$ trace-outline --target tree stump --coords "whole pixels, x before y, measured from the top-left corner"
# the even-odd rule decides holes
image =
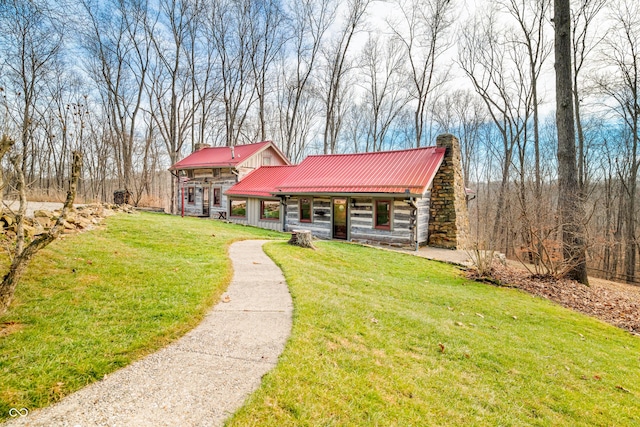
[[[287,243],[305,248],[315,249],[312,242],[313,238],[312,234],[310,230],[293,230],[290,240]]]

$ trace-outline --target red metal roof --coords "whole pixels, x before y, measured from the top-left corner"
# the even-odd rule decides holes
[[[189,169],[217,167],[233,167],[243,162],[250,157],[268,146],[272,146],[277,149],[270,140],[257,143],[242,145],[238,145],[233,148],[234,153],[232,159],[232,151],[231,147],[205,147],[193,153],[171,166],[170,170]]]
[[[244,196],[267,197],[272,197],[272,193],[276,192],[276,189],[292,172],[297,166],[263,166],[248,174],[239,182],[226,191],[226,194],[230,196]]]
[[[400,193],[423,194],[428,188],[444,158],[445,148],[439,147],[426,147],[415,149],[369,153],[309,156],[291,172],[281,184],[276,186],[276,192],[288,194],[319,193]]]

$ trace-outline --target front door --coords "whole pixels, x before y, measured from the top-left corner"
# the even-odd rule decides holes
[[[203,187],[202,211],[202,215],[208,217],[210,214],[210,206],[209,202],[210,194],[210,187],[207,186]]]
[[[348,206],[346,198],[334,198],[333,201],[333,238],[347,240],[347,208]]]

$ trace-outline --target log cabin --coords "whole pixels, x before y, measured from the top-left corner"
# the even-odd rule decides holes
[[[196,147],[193,153],[173,165],[169,170],[179,180],[175,195],[178,212],[183,216],[210,217],[216,219],[227,219],[229,212],[229,203],[226,195],[226,191],[243,179],[246,175],[262,166],[279,165],[289,165],[290,163],[283,153],[270,140],[252,144],[240,145],[233,147],[212,147],[203,144]]]
[[[260,161],[258,157],[250,163],[254,167],[244,173],[234,173],[236,180],[231,186],[231,179],[223,182],[223,195],[216,215],[212,215],[215,206],[210,207],[209,216],[227,219],[232,222],[281,231],[310,230],[315,237],[398,247],[417,248],[427,244],[443,248],[462,249],[468,246],[468,218],[465,187],[463,183],[459,142],[455,136],[446,133],[436,138],[436,146],[382,152],[309,156],[294,167],[283,156],[259,167]],[[186,186],[195,179],[202,180],[203,170],[211,169],[211,165],[198,164]],[[180,201],[201,206],[203,202],[196,198],[192,201],[184,195],[177,195]],[[190,156],[183,160],[182,166],[197,164]],[[271,157],[280,150],[271,145]],[[187,210],[188,214],[199,213],[203,210]],[[181,171],[180,162],[171,169]],[[236,151],[247,146],[236,146]]]

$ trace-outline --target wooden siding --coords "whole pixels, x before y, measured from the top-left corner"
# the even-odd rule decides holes
[[[282,220],[264,220],[260,218],[261,200],[264,199],[252,198],[247,199],[247,214],[245,218],[229,217],[229,221],[235,223],[260,227],[260,228],[278,231],[282,231]],[[281,219],[283,214],[283,208],[281,205],[280,210]],[[235,199],[244,199],[241,197],[232,197]],[[272,198],[267,200],[273,200]]]
[[[203,216],[203,197],[204,191],[210,191],[209,199],[210,207],[209,217],[217,219],[221,211],[227,213],[228,205],[228,198],[224,193],[236,183],[236,176],[232,173],[230,168],[222,168],[218,177],[213,177],[213,169],[207,169],[208,175],[203,178],[201,177],[192,179],[184,184],[184,212],[185,216]],[[213,187],[221,187],[221,202],[220,206],[213,206]],[[181,187],[179,184],[176,197],[178,213],[180,213],[182,208],[181,192]],[[188,203],[188,187],[194,187],[195,203]]]
[[[349,199],[348,207],[349,211],[348,222],[348,239],[355,242],[396,246],[415,247],[414,232],[411,226],[411,215],[412,207],[403,199],[393,200],[392,209],[392,223],[389,230],[374,228],[374,200],[389,200],[391,198],[382,196],[378,198],[366,197],[354,197]],[[286,230],[304,229],[309,230],[317,237],[327,239],[332,237],[332,223],[331,198],[313,197],[313,221],[309,223],[299,221],[299,210],[298,197],[291,197],[287,202]],[[419,244],[427,241],[429,210],[429,197],[417,200],[418,211],[417,215],[419,239]]]
[[[203,216],[203,208],[202,204],[203,200],[203,192],[204,190],[202,185],[192,181],[178,187],[178,212],[181,213],[183,209],[182,201],[181,200],[182,190],[184,187],[184,215],[189,216]],[[188,203],[189,188],[193,188],[194,194],[194,203]]]
[[[381,198],[355,198],[355,206],[353,206],[353,201],[350,205],[350,239],[355,242],[379,244],[383,244],[397,246],[411,246],[413,242],[413,232],[410,228],[410,222],[411,206],[403,200],[394,200],[392,206],[392,222],[390,230],[378,229],[374,227],[374,200],[389,200],[389,198],[379,197]]]
[[[299,229],[310,230],[314,236],[326,239],[331,239],[331,198],[313,198],[313,211],[312,222],[299,222],[299,206],[297,197],[293,197],[287,200],[286,232]]]
[[[418,207],[418,232],[419,236],[418,240],[420,245],[426,244],[428,239],[428,228],[430,213],[429,209],[430,205],[430,192],[427,192],[422,199],[418,199],[416,203]]]
[[[287,164],[272,146],[268,148],[255,155],[252,156],[245,161],[238,165],[240,167],[237,169],[245,169],[252,170],[264,165],[264,158],[267,157],[271,158],[269,165],[272,166],[285,165]]]

